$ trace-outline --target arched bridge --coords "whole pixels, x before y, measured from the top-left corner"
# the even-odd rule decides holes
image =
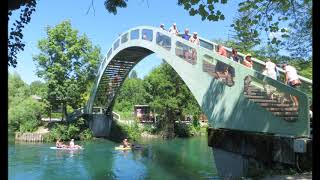
[[[102,107],[106,109],[106,114],[112,114],[112,109],[117,93],[125,78],[133,67],[141,60],[152,53],[156,53],[166,61],[176,71],[186,84],[192,93],[207,117],[211,126],[215,128],[224,128],[245,131],[269,133],[280,135],[302,136],[306,137],[310,137],[309,107],[310,103],[308,95],[312,90],[312,81],[302,77],[300,77],[303,83],[301,90],[297,90],[286,85],[281,82],[265,76],[260,73],[264,65],[264,62],[254,59],[254,68],[250,69],[228,58],[218,55],[216,51],[217,44],[213,42],[200,38],[200,46],[193,44],[192,43],[158,28],[146,26],[142,26],[133,28],[125,32],[114,41],[113,45],[100,65],[95,83],[90,97],[84,110],[84,114],[93,114],[93,107],[98,106]],[[290,95],[298,97],[299,103],[297,107],[293,106]],[[239,53],[240,60],[244,58],[243,54]]]

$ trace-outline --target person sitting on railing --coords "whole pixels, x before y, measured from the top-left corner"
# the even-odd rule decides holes
[[[298,88],[301,84],[301,80],[300,82],[297,72],[297,71],[293,66],[289,65],[286,63],[285,62],[282,66],[283,70],[284,68],[285,74],[285,83],[294,88]],[[293,96],[289,95],[292,97],[294,104],[294,106],[298,106],[298,100],[296,96]]]
[[[249,54],[251,53],[247,54],[244,61],[243,60],[243,65],[245,65],[247,67],[252,69],[253,67],[253,62],[251,58],[251,54]]]
[[[172,23],[174,24],[170,27],[169,32],[174,35],[178,36],[179,35],[179,31],[177,27],[176,28],[176,23]]]

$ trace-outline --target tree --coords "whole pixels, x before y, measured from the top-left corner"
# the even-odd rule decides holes
[[[38,81],[34,81],[30,84],[30,88],[31,94],[41,96],[39,97],[46,98],[47,92],[47,87],[46,83],[40,82],[42,81],[36,80]]]
[[[20,103],[26,98],[30,96],[30,89],[28,86],[21,78],[17,73],[11,74],[9,72],[8,81],[8,104],[9,108],[14,106]]]
[[[132,112],[133,110],[133,106],[137,104],[142,104],[146,103],[145,97],[146,91],[143,85],[143,80],[142,80],[138,78],[126,78],[126,79],[121,87],[119,94],[117,95],[116,102],[114,107],[115,111],[126,112]]]
[[[131,73],[130,78],[138,78],[137,73],[134,69]]]
[[[38,42],[38,48],[40,49],[40,53],[32,58],[37,63],[37,74],[40,78],[44,78],[47,82],[48,86],[48,100],[52,106],[56,106],[62,104],[63,114],[67,115],[67,105],[69,105],[75,109],[82,105],[84,102],[83,94],[87,92],[87,85],[94,80],[97,67],[100,59],[101,59],[100,50],[97,46],[93,46],[86,35],[79,35],[77,30],[72,29],[70,21],[64,21],[54,27],[47,27],[47,38],[43,39]]]
[[[162,118],[163,127],[162,127],[165,131],[165,136],[169,138],[174,136],[174,122],[177,120],[181,120],[184,118],[182,114],[187,113],[193,115],[199,115],[201,111],[199,106],[197,102],[192,94],[186,85],[177,73],[172,69],[170,65],[166,63],[162,63],[159,67],[154,69],[144,80],[144,86],[146,90],[146,102],[151,105],[152,109],[154,109],[159,114],[163,115]]]

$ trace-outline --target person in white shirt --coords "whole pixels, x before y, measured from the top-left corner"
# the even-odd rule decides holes
[[[265,64],[266,71],[266,75],[271,78],[276,80],[277,76],[276,69],[276,64],[274,63],[269,59],[268,58]]]
[[[179,31],[177,27],[176,28],[176,23],[172,23],[174,24],[170,27],[169,32],[174,35],[178,35],[177,36],[179,35]]]
[[[301,84],[301,80],[300,82],[297,72],[297,71],[293,66],[289,65],[288,65],[286,63],[282,65],[283,68],[285,72],[285,83],[294,88],[298,88]],[[294,102],[294,106],[298,106],[298,100],[296,96],[292,96]]]
[[[78,145],[75,145],[74,140],[75,139],[71,139],[71,140],[69,144],[69,148],[72,148],[81,149],[82,147]]]

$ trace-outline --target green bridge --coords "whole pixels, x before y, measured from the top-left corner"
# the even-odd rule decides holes
[[[92,92],[84,110],[73,113],[71,120],[83,114],[95,114],[94,107],[103,107],[104,110],[102,114],[109,117],[96,125],[98,129],[103,130],[102,126],[106,126],[110,127],[112,119],[112,110],[117,94],[124,80],[134,66],[147,56],[154,53],[163,58],[179,75],[188,87],[199,104],[203,112],[208,118],[210,126],[216,129],[226,129],[271,134],[282,136],[305,137],[310,137],[310,131],[309,108],[311,101],[312,85],[312,81],[301,76],[302,85],[300,90],[295,89],[261,74],[262,70],[264,66],[264,62],[253,58],[254,65],[252,70],[226,57],[218,55],[216,51],[218,44],[200,37],[200,46],[194,44],[159,28],[147,26],[140,26],[131,29],[124,33],[116,39],[100,65]],[[290,95],[298,97],[299,104],[298,107],[293,107]],[[234,71],[234,77],[227,71],[221,71],[221,67],[228,67],[228,69]],[[243,60],[245,56],[239,52],[239,58]],[[284,71],[280,70],[281,76],[284,76]],[[227,48],[229,55],[231,49]]]

